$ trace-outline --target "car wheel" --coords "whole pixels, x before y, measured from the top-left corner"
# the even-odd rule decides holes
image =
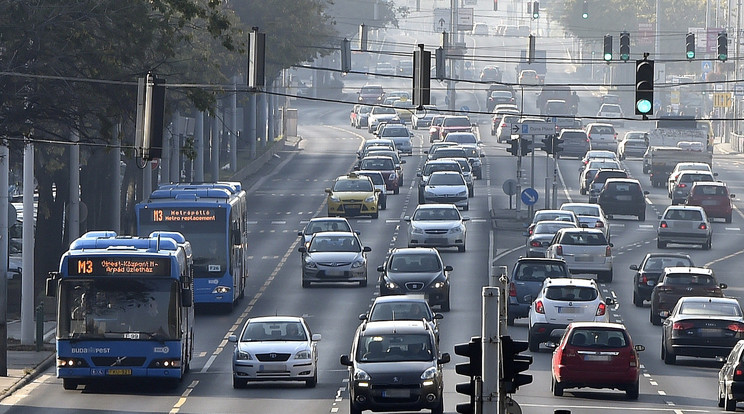
[[[725,403],[725,397],[726,399],[725,392],[725,391],[722,391],[720,383],[719,382],[718,389],[718,407],[724,407]],[[724,386],[724,390],[725,390],[725,384]]]
[[[731,213],[726,217],[725,218],[725,222],[727,223],[731,223],[732,221],[732,215]]]
[[[302,283],[302,287],[305,288],[309,288],[311,284],[311,282],[303,280]]]
[[[431,413],[434,414],[443,414],[444,412],[444,408],[443,399],[441,395],[439,397],[439,401],[436,407],[431,409]]]
[[[538,352],[539,348],[540,342],[533,338],[531,334],[528,333],[528,341],[529,351],[532,352]]]
[[[709,238],[706,243],[702,245],[703,250],[710,250],[712,247],[712,238]]]
[[[637,400],[639,396],[639,383],[637,380],[635,383],[629,386],[626,390],[626,394],[627,398],[633,400]]]
[[[317,367],[314,374],[314,375],[312,378],[305,381],[306,388],[315,388],[315,387],[317,384],[318,376],[317,371]]]
[[[233,377],[233,388],[235,389],[239,389],[246,388],[247,386],[247,380]]]
[[[449,312],[451,308],[450,307],[450,299],[449,294],[446,299],[442,304],[441,302],[441,310],[444,312]]]
[[[463,211],[468,211],[469,209],[469,204],[467,204],[463,207]]]
[[[636,291],[634,290],[632,295],[632,299],[635,306],[638,307],[642,307],[643,305],[643,299],[639,297]]]
[[[507,325],[510,326],[514,326],[515,322],[515,318],[513,317],[509,317],[508,315],[507,320]]]
[[[662,323],[661,318],[659,314],[658,310],[654,310],[652,306],[650,313],[650,322],[654,325],[659,327]]]
[[[599,282],[607,283],[612,282],[613,278],[613,272],[611,269],[610,271],[604,272],[599,273],[597,278]]]
[[[358,408],[354,405],[353,401],[350,400],[350,414],[362,414],[363,409]]]
[[[663,241],[657,239],[657,248],[662,249],[667,247],[667,242],[663,242]]]
[[[464,242],[463,245],[459,246],[457,246],[459,252],[465,252],[466,250],[466,246]]]
[[[367,285],[367,281],[366,279],[361,281],[360,280],[359,285],[361,287],[366,287]]]
[[[586,190],[582,188],[581,190],[580,188],[580,194],[582,195],[586,195]]]
[[[563,388],[561,384],[553,377],[551,383],[551,387],[553,394],[553,395],[558,397],[563,396]]]
[[[670,365],[674,365],[676,361],[676,355],[672,352],[669,351],[664,344],[665,339],[662,336],[662,357],[664,361],[665,364]]]
[[[734,399],[729,399],[727,395],[725,395],[724,398],[724,410],[727,411],[736,411],[736,400]]]
[[[471,186],[468,190],[468,197],[470,197],[470,198],[474,197],[474,188],[472,187]]]
[[[379,213],[377,212],[374,213],[370,216],[374,219],[377,219],[379,217]]]
[[[398,187],[396,187],[393,192],[393,194],[397,194],[395,195],[399,194],[400,188]]]

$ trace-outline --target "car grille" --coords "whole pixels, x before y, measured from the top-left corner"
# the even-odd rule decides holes
[[[359,203],[363,201],[362,199],[347,199],[343,201],[353,203]]]
[[[423,289],[424,285],[424,283],[422,282],[406,282],[405,285],[407,289],[413,291],[417,291]]]
[[[341,267],[348,266],[352,263],[350,262],[318,262],[317,264],[322,266],[331,267]]]
[[[445,234],[450,230],[446,229],[431,229],[429,230],[425,230],[425,233],[428,234]]]
[[[288,353],[268,353],[264,354],[256,354],[257,359],[262,362],[285,361],[289,360],[290,354]]]
[[[128,357],[124,356],[120,357],[112,356],[107,356],[105,357],[92,357],[91,360],[95,366],[143,366],[146,360],[146,357]]]

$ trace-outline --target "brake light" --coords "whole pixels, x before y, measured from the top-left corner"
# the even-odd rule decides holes
[[[743,364],[739,363],[735,368],[733,378],[736,382],[737,381],[744,379],[744,368]]]
[[[629,367],[636,367],[638,366],[637,361],[637,356],[634,349],[631,346],[630,351],[630,356]]]
[[[533,235],[534,231],[534,226],[530,226],[528,229],[528,234],[529,236]]]
[[[606,304],[602,302],[598,305],[598,307],[596,311],[596,316],[601,316],[605,315],[606,311]]]
[[[697,227],[702,230],[706,230],[707,229],[707,225],[704,223],[702,223]]]
[[[678,186],[678,188],[685,188],[688,186],[684,183],[679,183]]]
[[[561,256],[563,255],[563,250],[561,245],[558,245],[556,248],[556,255]]]
[[[600,221],[596,221],[598,222],[595,222],[595,228],[602,228],[604,227],[604,223]]]
[[[675,322],[673,325],[672,329],[675,330],[686,330],[690,329],[694,327],[694,324],[690,322]]]
[[[502,123],[501,126],[503,128],[505,128],[507,126],[506,123]]]
[[[663,220],[660,224],[660,228],[667,228],[668,226],[666,222],[664,221]]]
[[[619,134],[615,133],[614,134],[614,139],[616,140],[617,139],[617,135]]]
[[[541,242],[537,241],[534,241],[534,240],[530,242],[530,246],[533,247],[541,247]]]
[[[586,140],[587,143],[591,141],[590,140],[588,137]]]
[[[606,257],[611,257],[612,255],[611,247],[608,244],[606,247]]]
[[[646,275],[644,275],[646,274],[642,275],[641,282],[642,284],[646,284],[648,281],[648,279]]]
[[[589,134],[591,133],[587,134],[588,139],[592,138],[591,137],[591,134]]]
[[[737,333],[744,333],[744,324],[740,323],[732,323],[727,326],[727,329],[733,331]]]
[[[544,314],[545,313],[544,308],[544,306],[541,300],[537,300],[535,303],[535,312],[540,314]]]
[[[512,297],[516,297],[517,295],[516,286],[514,282],[510,282],[509,287],[509,296]]]

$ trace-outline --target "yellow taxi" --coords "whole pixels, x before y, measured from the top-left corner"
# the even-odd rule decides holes
[[[412,100],[403,97],[393,102],[393,106],[400,120],[406,124],[411,124],[413,112],[414,112],[415,108]]]
[[[346,216],[369,215],[373,218],[378,218],[378,203],[381,190],[375,188],[372,181],[369,177],[353,173],[346,175],[340,176],[334,180],[333,187],[324,189],[327,194],[328,216]]]

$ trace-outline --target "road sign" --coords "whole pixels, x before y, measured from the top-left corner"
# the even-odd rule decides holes
[[[701,71],[706,74],[712,71],[712,61],[708,60],[703,60],[705,61],[701,61]]]
[[[714,108],[727,108],[732,106],[733,99],[730,92],[716,92],[713,96],[713,104]]]
[[[570,127],[574,125],[575,119],[573,118],[567,118],[551,117],[550,121],[548,122],[550,123],[552,122],[555,126],[563,128]]]
[[[677,89],[675,89],[670,91],[670,102],[673,104],[679,104],[680,102],[680,91]]]
[[[542,135],[555,134],[555,124],[546,122],[523,122],[521,125],[521,135]]]
[[[744,84],[735,84],[734,87],[734,95],[740,97],[744,96]]]
[[[457,29],[460,31],[472,31],[474,22],[474,8],[459,8],[457,12]]]
[[[450,32],[451,30],[450,24],[451,20],[451,10],[448,8],[435,8],[434,11],[434,31],[438,33],[445,31]]]
[[[520,130],[521,130],[522,124],[520,123],[512,123],[511,126],[511,130],[512,134],[519,134]]]
[[[537,202],[539,197],[537,191],[533,188],[530,187],[523,190],[521,194],[521,199],[524,204],[529,206],[533,205]]]
[[[508,179],[503,183],[502,188],[505,194],[511,196],[516,194],[517,187],[517,183],[515,179]]]

